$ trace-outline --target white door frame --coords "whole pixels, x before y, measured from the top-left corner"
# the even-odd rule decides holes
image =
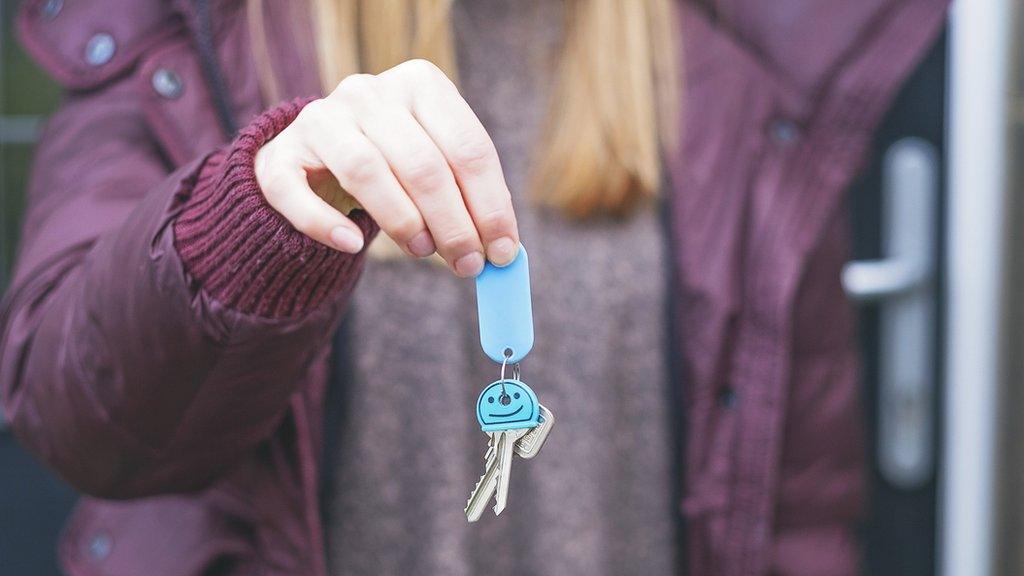
[[[948,155],[947,250],[946,259],[945,402],[944,463],[939,479],[939,568],[944,576],[990,576],[994,569],[997,415],[999,383],[1000,317],[1003,280],[1004,222],[1007,194],[1007,178],[1010,33],[1012,11],[1011,0],[957,0],[952,8],[950,28]]]

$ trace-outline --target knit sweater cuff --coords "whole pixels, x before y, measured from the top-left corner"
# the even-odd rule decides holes
[[[201,171],[194,189],[174,223],[175,245],[187,271],[206,294],[227,307],[245,313],[274,318],[300,315],[315,308],[329,298],[351,289],[360,271],[365,251],[355,255],[342,253],[323,245],[296,231],[289,222],[267,203],[257,183],[254,170],[255,153],[294,120],[310,98],[287,102],[267,111],[242,130],[230,146],[209,158]],[[349,215],[364,233],[368,245],[378,227],[365,212],[358,210]]]

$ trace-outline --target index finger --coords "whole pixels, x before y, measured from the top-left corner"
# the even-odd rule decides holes
[[[409,95],[410,100],[406,104],[416,119],[441,151],[455,176],[466,205],[477,229],[489,260],[497,266],[508,265],[518,253],[519,235],[511,198],[496,149],[489,135],[476,115],[455,87],[440,70],[428,63],[417,64],[414,60],[378,75],[383,81],[403,84],[401,92]],[[417,67],[415,73],[403,73],[402,67]]]

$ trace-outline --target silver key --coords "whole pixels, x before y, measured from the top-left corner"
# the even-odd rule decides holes
[[[536,456],[540,451],[554,423],[554,415],[544,406],[539,404],[540,419],[540,423],[529,431],[516,441],[515,446],[515,453],[523,459],[530,459]]]
[[[527,430],[506,430],[497,433],[496,455],[499,467],[496,494],[496,503],[493,509],[495,515],[499,515],[506,508],[514,449],[514,444]]]
[[[536,456],[540,451],[554,423],[555,417],[544,405],[539,405],[540,417],[540,423],[535,427],[526,432],[520,439],[515,442],[515,454],[524,459],[530,459]],[[486,461],[491,458],[495,450],[493,442],[489,442],[488,449],[484,457]]]
[[[485,472],[481,477],[471,494],[464,511],[469,522],[476,522],[481,517],[486,506],[495,492],[497,485],[497,476],[499,469],[495,449],[495,435],[490,435],[486,460]]]
[[[510,430],[503,430],[495,434],[496,450],[498,458],[498,489],[495,495],[495,517],[503,512],[509,500],[509,482],[512,478],[512,455],[515,451],[515,444],[532,428],[518,428]]]
[[[539,405],[540,423],[535,427],[528,429],[519,429],[489,433],[488,449],[485,453],[485,472],[481,477],[470,496],[464,511],[469,522],[475,522],[479,520],[487,503],[493,495],[497,501],[492,511],[498,516],[507,506],[512,457],[513,453],[525,459],[530,459],[536,456],[543,446],[554,423],[554,416],[545,406]],[[502,446],[513,446],[510,451]]]
[[[486,455],[486,463],[485,472],[481,477],[474,489],[464,510],[470,522],[475,522],[481,517],[485,507],[495,493],[501,490],[505,491],[505,504],[507,502],[508,478],[504,471],[510,471],[511,466],[509,462],[502,466],[501,455],[503,446],[511,446],[523,435],[529,430],[520,429],[489,433],[489,443]],[[500,508],[496,504],[495,509],[496,516],[504,509],[504,504]],[[513,450],[509,449],[505,451],[511,456]]]

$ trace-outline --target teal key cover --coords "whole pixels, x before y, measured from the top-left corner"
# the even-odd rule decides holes
[[[528,254],[521,244],[516,259],[506,267],[498,267],[488,262],[483,271],[476,279],[477,302],[479,319],[480,341],[485,354],[498,364],[506,360],[506,350],[511,351],[506,361],[511,365],[522,360],[531,351],[534,341],[534,335]]]
[[[479,424],[484,432],[491,432],[515,429],[526,429],[536,427],[539,423],[539,403],[536,395],[528,385],[521,381],[512,379],[496,381],[485,388],[478,398],[476,411]]]

